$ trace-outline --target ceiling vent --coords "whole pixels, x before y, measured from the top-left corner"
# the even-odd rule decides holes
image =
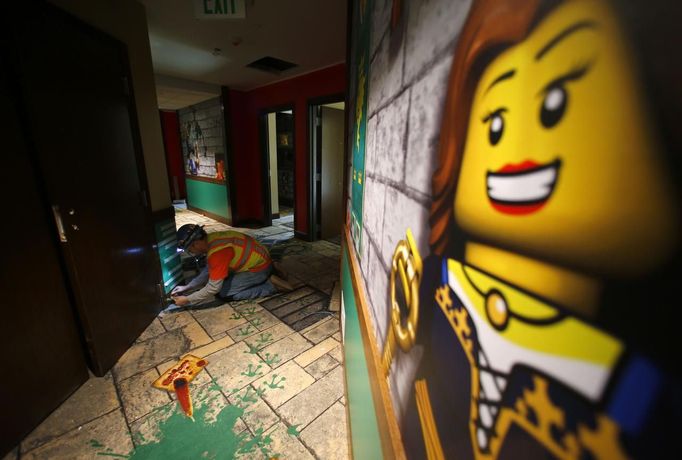
[[[250,67],[270,73],[279,75],[284,71],[297,66],[296,64],[279,59],[269,56],[267,56],[252,62],[245,67]]]

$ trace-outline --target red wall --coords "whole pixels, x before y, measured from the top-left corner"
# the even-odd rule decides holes
[[[293,105],[295,117],[294,137],[296,162],[295,171],[295,230],[308,234],[308,207],[309,163],[307,122],[308,99],[344,93],[346,89],[346,75],[345,64],[339,64],[322,70],[245,92],[230,90],[230,118],[232,125],[232,143],[233,147],[236,191],[236,220],[263,219],[264,211],[263,207],[260,145],[258,127],[258,115],[269,109],[285,105]]]
[[[184,168],[179,128],[179,121],[177,112],[171,111],[160,111],[163,137],[170,191],[172,199],[177,200],[186,198],[186,190],[184,176]],[[175,196],[173,184],[173,177],[177,177],[179,196]]]

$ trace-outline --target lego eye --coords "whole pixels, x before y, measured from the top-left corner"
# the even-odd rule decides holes
[[[540,121],[545,128],[553,128],[562,118],[566,109],[568,96],[566,90],[561,86],[556,86],[548,90],[543,100],[540,112]]]
[[[504,120],[501,113],[495,113],[490,117],[489,132],[489,141],[492,146],[495,146],[500,140],[502,136],[504,129]]]

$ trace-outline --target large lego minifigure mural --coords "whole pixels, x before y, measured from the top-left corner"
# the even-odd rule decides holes
[[[384,351],[384,368],[389,376],[394,357],[418,345],[424,349],[401,422],[402,439],[409,458],[561,458],[654,458],[675,442],[671,435],[679,427],[680,395],[675,360],[664,346],[674,328],[659,322],[676,321],[678,299],[666,296],[679,273],[679,155],[668,135],[674,129],[652,92],[665,95],[665,88],[656,87],[642,59],[647,50],[638,50],[622,16],[637,14],[602,1],[485,0],[474,2],[459,38],[448,82],[430,216],[430,255],[419,254],[411,237],[399,244],[394,256],[391,275],[392,313]]]

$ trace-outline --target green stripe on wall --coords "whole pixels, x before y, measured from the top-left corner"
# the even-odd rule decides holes
[[[348,395],[347,395],[350,419],[352,449],[354,459],[379,459],[383,458],[374,404],[370,385],[368,369],[360,327],[349,265],[347,250],[342,249],[342,281],[345,318],[344,341],[346,378]]]
[[[157,244],[157,251],[159,258],[165,290],[167,295],[177,283],[182,276],[181,261],[177,249],[177,243],[175,231],[175,222],[174,217],[171,217],[155,224],[155,232]]]
[[[208,182],[193,180],[187,176],[186,180],[187,196],[187,205],[224,217],[229,220],[231,219],[228,201],[228,193],[226,185],[216,184]]]

